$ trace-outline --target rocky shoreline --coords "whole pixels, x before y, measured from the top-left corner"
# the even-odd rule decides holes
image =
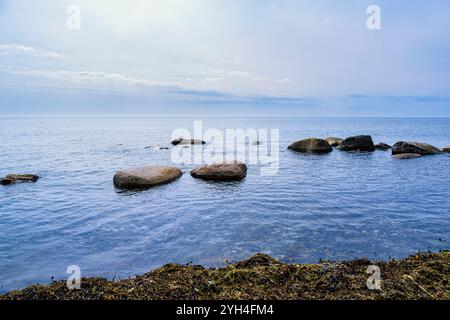
[[[334,300],[355,299],[387,299],[410,300],[422,299],[435,300],[450,300],[450,250],[437,253],[419,253],[400,260],[380,261],[370,261],[366,259],[338,262],[322,262],[318,264],[289,264],[280,262],[262,253],[220,269],[208,269],[201,266],[168,264],[151,272],[132,278],[116,281],[99,278],[82,279],[80,290],[69,290],[65,281],[58,281],[48,285],[36,285],[0,296],[0,300],[167,300],[220,300],[224,299],[241,300],[269,299],[276,300],[330,299]],[[370,276],[366,270],[371,265],[379,266],[381,273],[381,290],[368,290],[367,280]]]

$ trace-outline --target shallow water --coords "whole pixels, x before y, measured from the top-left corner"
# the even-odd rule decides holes
[[[121,278],[145,272],[168,262],[201,264],[215,266],[247,257],[254,253],[264,252],[288,262],[316,262],[320,259],[344,259],[362,257],[381,259],[406,256],[417,251],[448,249],[450,238],[450,157],[446,155],[430,156],[412,160],[392,160],[390,152],[346,153],[335,150],[330,154],[319,156],[298,154],[285,149],[292,142],[301,138],[333,136],[343,137],[360,134],[371,134],[375,142],[394,143],[399,140],[417,140],[441,147],[450,145],[450,119],[226,118],[187,118],[85,119],[56,118],[52,119],[0,119],[0,176],[15,172],[37,173],[43,178],[36,184],[19,184],[0,188],[0,293],[38,282],[49,282],[51,278],[64,279],[68,265],[79,265],[83,276],[100,276]],[[142,192],[120,192],[112,185],[112,177],[118,169],[139,165],[171,163],[171,150],[144,149],[147,145],[169,145],[172,129],[185,128],[193,131],[193,120],[203,120],[203,128],[280,128],[280,170],[276,176],[261,176],[259,166],[250,164],[247,178],[241,182],[213,183],[194,179],[188,174],[195,164],[178,165],[185,174],[173,183]]]

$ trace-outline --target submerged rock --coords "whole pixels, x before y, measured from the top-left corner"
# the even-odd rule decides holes
[[[247,171],[247,166],[243,163],[235,162],[233,163],[220,163],[208,165],[203,165],[196,168],[190,172],[192,177],[206,180],[227,181],[235,181],[243,179],[246,175]]]
[[[401,160],[408,159],[413,159],[417,158],[422,157],[420,154],[410,153],[405,153],[401,154],[393,155],[393,159]]]
[[[326,140],[330,145],[335,147],[340,145],[340,143],[345,139],[334,137],[328,137],[323,140]]]
[[[145,149],[161,150],[166,150],[170,148],[165,146],[164,146],[157,144],[159,145],[149,146],[145,147]]]
[[[40,177],[36,175],[32,174],[10,174],[5,177],[1,179],[0,180],[0,185],[9,185],[20,182],[36,182],[38,181]]]
[[[145,189],[164,184],[169,183],[179,178],[182,174],[181,170],[175,167],[165,166],[145,166],[143,167],[136,167],[125,170],[120,171],[116,173],[113,179],[114,184],[117,188],[126,189]]]
[[[395,143],[393,147],[392,148],[392,155],[402,154],[409,153],[424,155],[429,155],[441,153],[441,150],[429,144],[416,142],[407,142],[402,141]]]
[[[370,135],[358,135],[360,136],[355,136],[347,138],[341,142],[338,148],[341,150],[346,151],[364,151],[371,152],[375,150],[375,147],[372,139]]]
[[[174,140],[170,143],[173,145],[197,145],[202,144],[200,145],[206,144],[206,142],[202,140],[198,139],[189,139],[179,138]]]
[[[386,151],[392,148],[391,146],[385,143],[381,142],[375,145],[375,149],[379,150]]]
[[[326,140],[314,138],[309,138],[292,143],[288,148],[288,149],[299,152],[310,153],[319,153],[319,154],[332,152],[331,151],[333,150],[331,146]]]

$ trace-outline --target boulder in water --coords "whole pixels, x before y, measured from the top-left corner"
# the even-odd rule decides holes
[[[442,150],[442,152],[446,153],[450,153],[450,147],[444,147]]]
[[[441,153],[441,150],[429,144],[416,142],[407,142],[402,141],[395,143],[392,148],[392,155],[402,154],[406,153],[410,153],[422,155],[429,155]]]
[[[192,177],[201,179],[205,180],[226,181],[237,181],[242,179],[246,176],[247,170],[246,164],[237,162],[233,162],[231,163],[219,163],[207,165],[202,165],[191,171]]]
[[[292,143],[288,148],[288,149],[299,152],[308,153],[315,153],[319,154],[328,153],[332,151],[333,150],[331,146],[326,140],[314,138],[309,138]]]
[[[0,180],[0,185],[9,185],[20,182],[36,182],[38,181],[40,177],[36,175],[32,174],[9,174]]]
[[[391,146],[385,143],[381,142],[375,145],[375,149],[378,150],[386,151],[392,148]]]
[[[182,174],[181,170],[175,167],[165,166],[144,166],[142,167],[136,167],[125,170],[120,171],[116,173],[113,179],[114,184],[117,188],[126,189],[145,189],[164,184],[171,182],[179,178]]]
[[[193,139],[177,138],[170,143],[173,145],[201,145],[206,144],[206,142],[202,140],[198,139]]]
[[[375,147],[372,139],[371,136],[367,135],[358,135],[360,136],[355,136],[344,139],[340,144],[338,148],[341,150],[346,151],[356,151],[371,152],[375,150]]]

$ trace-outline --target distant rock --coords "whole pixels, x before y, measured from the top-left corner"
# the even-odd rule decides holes
[[[392,148],[391,146],[385,143],[381,142],[375,145],[375,149],[378,150],[386,151]]]
[[[40,177],[36,175],[32,174],[10,174],[5,177],[1,179],[0,180],[0,185],[9,185],[20,182],[36,182],[38,181]]]
[[[330,145],[335,147],[340,145],[340,143],[345,139],[334,137],[328,137],[323,140],[326,140]]]
[[[146,146],[145,149],[161,150],[166,150],[170,148],[165,146],[164,146],[157,144],[159,145],[150,146]]]
[[[326,140],[314,138],[309,138],[292,143],[288,148],[288,149],[299,152],[308,153],[313,153],[322,154],[331,152],[333,150],[331,146]]]
[[[450,153],[450,147],[444,147],[442,150],[442,152],[446,153]]]
[[[416,142],[407,142],[401,141],[396,143],[395,143],[392,148],[392,155],[402,154],[406,153],[410,153],[424,155],[428,155],[437,154],[441,153],[441,150],[429,144]]]
[[[347,151],[356,151],[371,152],[375,150],[375,147],[372,139],[371,136],[367,135],[360,135],[358,136],[350,137],[343,140],[338,147],[340,150]]]
[[[182,174],[181,170],[175,167],[165,166],[145,166],[143,167],[136,167],[125,170],[120,171],[116,173],[113,179],[114,184],[117,188],[126,189],[145,189],[164,184],[169,183],[179,178]]]
[[[255,145],[259,145],[263,142],[259,141],[253,141],[252,144]]]
[[[179,138],[174,140],[170,143],[173,145],[200,145],[206,144],[206,142],[199,139],[189,139]]]
[[[405,153],[401,154],[393,155],[392,157],[395,159],[401,160],[406,159],[412,159],[422,157],[420,154],[410,153]]]
[[[232,163],[220,163],[200,166],[193,170],[191,172],[192,177],[201,179],[205,180],[228,181],[235,181],[243,179],[246,175],[247,171],[247,167],[244,163],[234,162]]]

